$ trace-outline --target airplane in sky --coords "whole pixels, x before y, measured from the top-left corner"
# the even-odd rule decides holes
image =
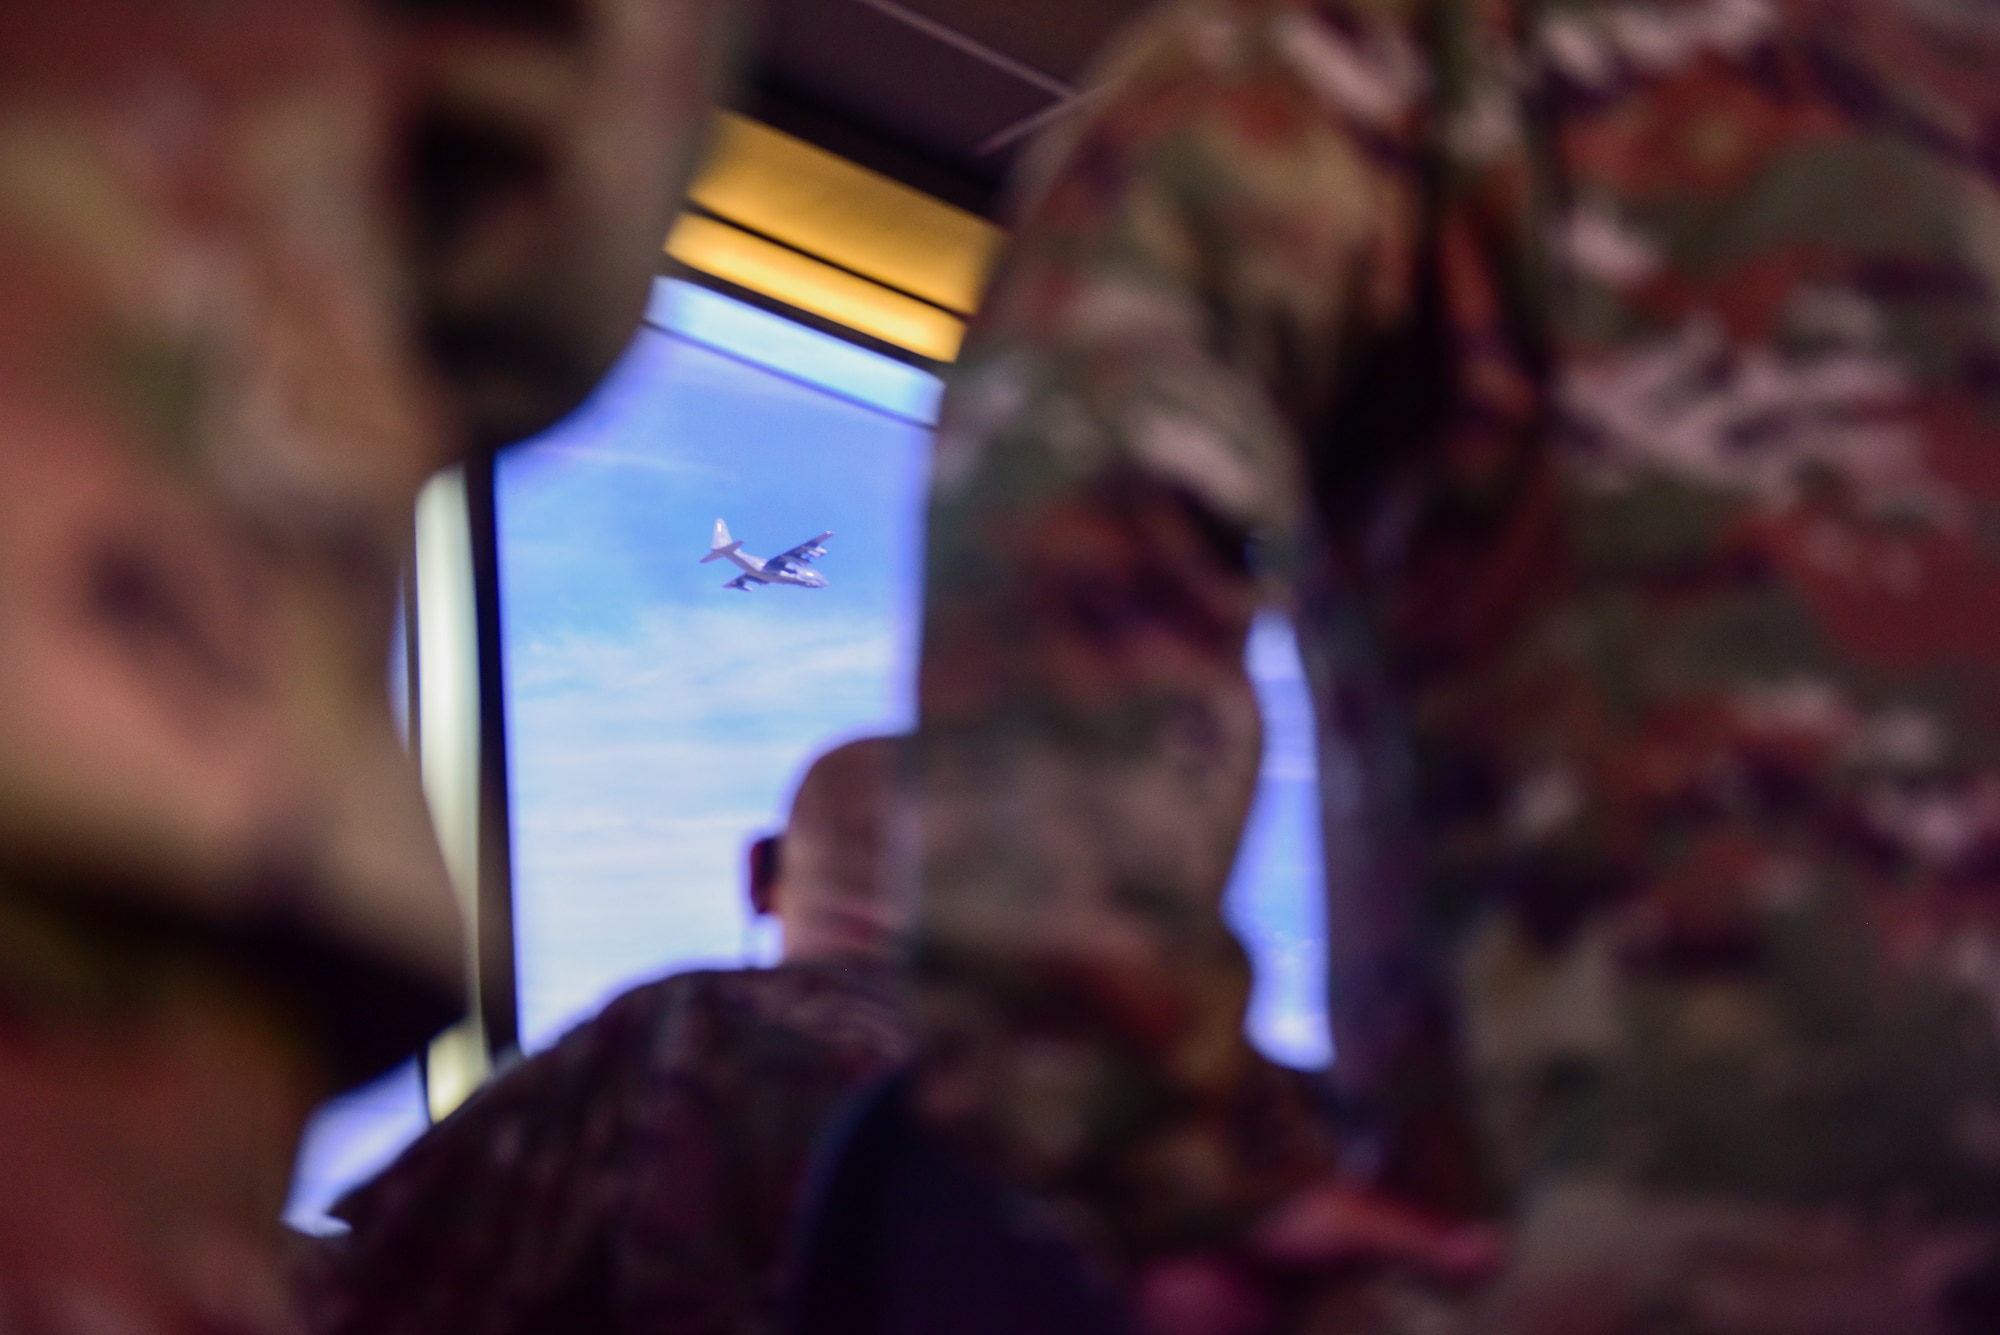
[[[732,538],[725,522],[719,517],[715,524],[710,553],[700,561],[704,564],[725,558],[744,572],[723,587],[740,590],[747,590],[758,585],[779,584],[808,588],[826,588],[828,581],[824,575],[808,568],[811,562],[825,554],[824,542],[834,535],[829,531],[771,558],[758,558],[742,551],[743,543]]]

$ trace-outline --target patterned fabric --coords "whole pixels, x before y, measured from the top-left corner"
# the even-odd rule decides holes
[[[811,1144],[835,1103],[909,1055],[896,973],[876,965],[813,963],[759,971],[684,975],[628,993],[555,1046],[499,1078],[338,1208],[354,1232],[326,1244],[304,1293],[313,1335],[562,1335],[571,1332],[743,1335],[775,1329],[781,1251]]]
[[[434,469],[533,429],[574,405],[635,327],[710,95],[723,0],[8,0],[0,6],[0,1042],[1,1086],[0,1240],[32,1235],[36,1247],[0,1259],[0,1328],[17,1331],[268,1329],[276,1318],[241,1315],[275,1285],[276,1219],[297,1133],[312,1100],[405,1056],[461,1008],[463,935],[415,772],[397,736],[385,690],[399,574],[409,555],[415,490]],[[273,1119],[222,1144],[183,1125],[233,1099]],[[86,1226],[42,1229],[52,1194],[77,1201]],[[122,1127],[42,1115],[50,1108],[116,1109]],[[233,1240],[196,1264],[183,1249],[212,1234]],[[190,1009],[186,991],[228,1000]]]
[[[31,1],[0,13],[0,379],[0,885],[7,892],[109,898],[240,932],[278,926],[405,975],[439,996],[409,1019],[371,1014],[366,1041],[400,1054],[439,1021],[462,971],[455,908],[384,689],[398,578],[409,552],[414,492],[435,468],[543,425],[579,400],[635,326],[708,102],[721,4],[702,0],[471,4],[402,0],[379,15],[360,3]]]
[[[2000,242],[2000,19],[1960,0],[1438,0],[1182,0],[1143,22],[1113,56],[1092,109],[1041,147],[1018,240],[949,384],[933,491],[922,695],[926,871],[920,1002],[932,1108],[961,1139],[1071,1208],[1107,1250],[1131,1259],[1229,1237],[1332,1160],[1296,1112],[1244,1094],[1267,1083],[1240,1036],[1247,967],[1216,912],[1258,767],[1259,727],[1241,653],[1261,603],[1293,614],[1320,708],[1338,1079],[1375,1125],[1353,1167],[1430,1206],[1512,1220],[1515,1259],[1493,1292],[1422,1318],[1490,1332],[1974,1331],[2000,1325]]]
[[[290,1296],[277,1253],[298,1134],[322,1089],[319,1056],[270,995],[255,993],[201,957],[164,951],[148,933],[121,938],[100,928],[80,943],[58,923],[25,921],[0,899],[13,939],[33,935],[43,958],[65,966],[34,977],[24,996],[19,975],[9,974],[0,1041],[0,1327],[11,1335],[267,1335],[292,1330]]]

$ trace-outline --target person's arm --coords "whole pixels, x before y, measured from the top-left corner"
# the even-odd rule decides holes
[[[575,407],[597,384],[637,329],[666,237],[706,145],[716,104],[746,28],[737,0],[401,0],[387,9],[396,41],[399,107],[390,197],[413,339],[464,447],[481,452],[529,438]]]
[[[1218,912],[1261,762],[1260,719],[1242,659],[1247,629],[1261,601],[1288,598],[1304,538],[1307,480],[1301,440],[1336,394],[1353,345],[1407,309],[1419,196],[1407,135],[1416,83],[1398,47],[1340,38],[1288,5],[1186,5],[1146,28],[1115,64],[1107,92],[1063,143],[948,388],[930,516],[920,742],[925,849],[918,961],[928,1117],[1009,1176],[1068,1206],[1097,1243],[1127,1262],[1230,1240],[1279,1200],[1331,1171],[1334,1154],[1308,1104],[1246,1045],[1242,1031],[1249,967]]]

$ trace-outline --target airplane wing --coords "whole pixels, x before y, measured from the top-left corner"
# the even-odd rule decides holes
[[[808,565],[825,553],[823,543],[834,535],[830,530],[793,548],[768,559],[766,563],[767,568],[783,569],[797,565]]]

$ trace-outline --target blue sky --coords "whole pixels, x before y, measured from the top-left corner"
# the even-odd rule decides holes
[[[776,945],[743,906],[741,859],[746,840],[781,823],[792,786],[811,759],[844,737],[905,728],[912,722],[924,497],[938,381],[921,371],[698,288],[661,281],[647,326],[591,399],[559,427],[502,457],[499,520],[523,1043],[539,1049],[632,984],[691,968],[767,962]],[[1310,705],[1288,625],[1269,617],[1257,624],[1248,657],[1268,722],[1263,779],[1226,908],[1259,969],[1248,1030],[1273,1058],[1308,1067],[1330,1057],[1322,1011],[1324,950]],[[330,1109],[302,1159],[296,1221],[388,1159],[421,1125],[417,1081],[408,1069]],[[753,554],[770,555],[831,528],[824,589],[724,590],[734,567],[699,564],[718,516]]]
[[[1283,618],[1267,614],[1254,625],[1247,658],[1264,717],[1266,738],[1259,788],[1225,902],[1225,915],[1250,954],[1257,973],[1246,1027],[1253,1041],[1272,1059],[1307,1068],[1322,1067],[1333,1059],[1325,1008],[1325,915],[1322,886],[1324,880],[1312,704],[1292,629]]]
[[[802,766],[840,738],[907,727],[911,719],[921,516],[929,433],[921,423],[768,372],[699,343],[648,328],[589,406],[552,434],[508,457],[501,472],[500,517],[523,1035],[539,1047],[633,981],[687,968],[763,957],[742,904],[741,849],[753,834],[778,824]],[[767,334],[755,353],[874,403],[925,412],[936,383],[921,372],[730,302],[739,321]],[[752,553],[768,556],[831,528],[826,589],[725,590],[734,567],[699,564],[718,516]],[[718,297],[682,288],[678,304],[655,313],[713,336]]]
[[[922,512],[936,381],[912,368],[699,289],[663,283],[652,312],[660,327],[647,328],[590,404],[554,432],[508,456],[502,468],[500,514],[523,1031],[529,1047],[541,1046],[631,983],[680,969],[761,960],[769,950],[742,909],[741,847],[756,832],[777,824],[802,767],[839,738],[908,726],[912,716]],[[1261,623],[1250,654],[1271,722],[1265,784],[1229,909],[1262,969],[1252,1032],[1272,1054],[1305,1065],[1326,1060],[1319,1010],[1318,843],[1313,811],[1309,707],[1287,627]],[[831,528],[826,590],[724,590],[733,568],[698,564],[717,516],[755,553],[768,555]]]

